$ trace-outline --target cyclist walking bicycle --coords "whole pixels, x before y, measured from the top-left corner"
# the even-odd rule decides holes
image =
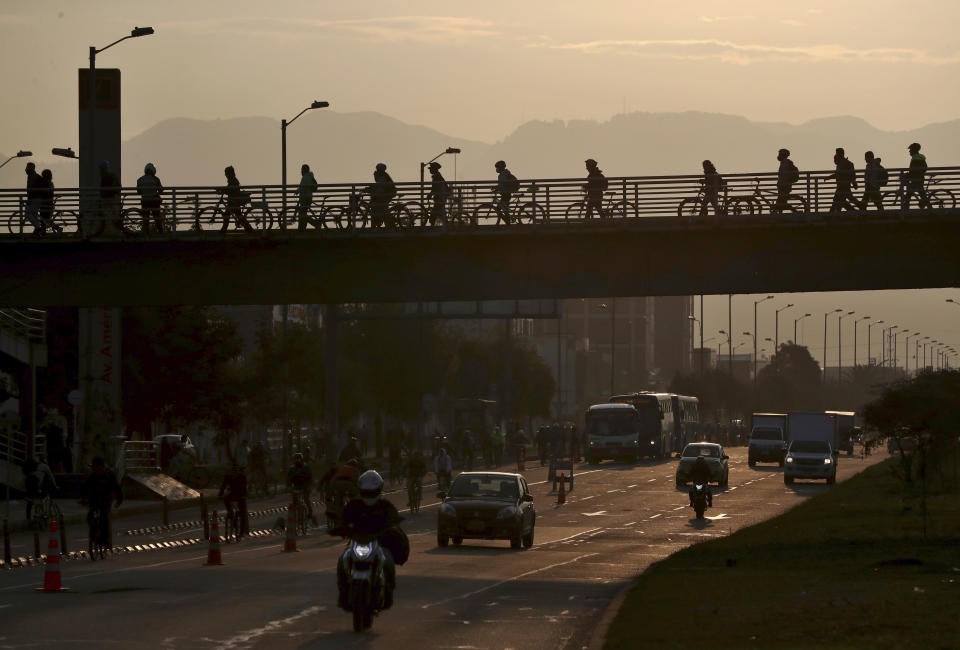
[[[428,165],[431,176],[431,190],[428,196],[433,202],[431,207],[430,220],[430,226],[443,225],[446,220],[446,203],[450,195],[450,187],[440,172],[441,166],[438,162],[432,162]]]
[[[164,229],[162,210],[162,204],[161,195],[163,191],[163,186],[160,180],[156,175],[156,167],[151,163],[147,163],[144,168],[144,174],[137,181],[137,192],[140,196],[141,204],[142,232],[149,235],[150,223],[152,217],[157,232],[162,233]]]
[[[121,487],[114,473],[106,468],[103,458],[95,457],[91,463],[91,472],[88,476],[82,488],[82,493],[88,504],[87,520],[89,529],[89,549],[91,560],[95,560],[95,551],[99,551],[100,557],[104,558],[104,551],[112,549],[112,538],[110,520],[110,510],[114,505],[118,507],[122,504],[123,496]]]
[[[499,218],[502,218],[506,225],[510,225],[511,221],[510,208],[509,206],[512,195],[520,190],[520,185],[519,181],[515,175],[507,169],[505,161],[500,160],[495,163],[495,169],[498,174],[497,184],[495,191],[499,196],[497,208]]]
[[[389,210],[389,203],[397,194],[396,186],[390,175],[386,172],[387,166],[383,163],[377,163],[374,174],[374,183],[367,188],[370,194],[370,209],[372,216],[372,226],[376,228],[384,226],[392,230],[396,227],[395,219]]]
[[[704,174],[703,183],[704,195],[699,214],[699,218],[706,218],[708,205],[712,205],[714,212],[715,218],[719,218],[721,214],[721,209],[719,199],[719,193],[724,184],[724,182],[713,163],[709,160],[703,160],[702,165]]]
[[[235,463],[224,477],[217,496],[223,500],[226,511],[226,517],[227,527],[225,536],[228,538],[232,536],[238,541],[249,532],[248,523],[247,498],[247,479],[241,466]]]
[[[887,171],[881,164],[881,159],[875,156],[874,151],[867,151],[864,155],[866,166],[864,172],[864,190],[859,206],[861,210],[866,210],[869,203],[873,203],[879,212],[883,212],[884,209],[882,204],[881,187],[888,183],[888,175]]]
[[[293,465],[289,468],[287,476],[287,486],[288,490],[293,496],[295,504],[299,499],[305,506],[308,519],[316,526],[317,522],[313,515],[311,499],[312,473],[309,467],[305,464],[303,455],[300,453],[296,453],[293,458]]]
[[[298,231],[305,231],[308,223],[319,229],[320,225],[309,217],[309,210],[313,201],[313,194],[319,187],[314,175],[307,164],[301,165],[301,179],[298,188],[298,203],[296,212],[298,227]]]
[[[914,194],[918,194],[919,208],[933,208],[924,186],[924,179],[928,165],[925,156],[920,153],[921,145],[915,142],[909,145],[910,161],[908,170],[901,178],[901,184],[905,185],[901,208],[905,210],[909,208],[910,201]]]
[[[242,207],[250,200],[250,195],[241,190],[241,186],[233,166],[227,166],[224,170],[224,174],[227,180],[227,185],[218,190],[226,196],[227,202],[226,209],[224,213],[224,221],[220,232],[226,232],[229,227],[231,217],[235,219],[238,227],[242,227],[248,234],[256,231],[243,216],[241,212]],[[196,227],[199,231],[199,223]]]
[[[782,214],[784,210],[798,211],[788,203],[792,190],[793,185],[799,181],[800,175],[799,170],[790,158],[791,152],[787,149],[783,148],[778,151],[777,160],[780,162],[777,179],[777,198],[772,210],[773,214]]]
[[[608,186],[608,181],[599,168],[597,161],[591,158],[585,161],[585,166],[588,172],[587,182],[584,186],[584,190],[586,194],[586,211],[585,218],[590,220],[595,209],[601,219],[607,216],[603,208],[603,200],[604,192]]]
[[[857,189],[855,165],[845,156],[844,148],[836,148],[833,160],[836,166],[836,172],[826,177],[827,181],[833,179],[837,182],[830,212],[839,212],[845,209],[849,211],[856,211],[860,207],[850,188]]]

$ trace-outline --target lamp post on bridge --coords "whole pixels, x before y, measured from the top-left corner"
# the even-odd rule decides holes
[[[451,154],[455,155],[461,153],[461,148],[447,147],[444,151],[438,154],[426,163],[422,162],[419,163],[420,195],[420,202],[422,207],[424,205],[425,197],[425,189],[424,185],[425,181],[425,175],[424,171],[427,166],[445,154]]]
[[[729,330],[718,330],[718,334],[725,335],[728,349],[728,370],[731,377],[733,376],[733,365],[732,356],[733,352],[732,343],[732,336]],[[718,361],[719,359],[720,351],[720,346],[718,343]]]
[[[79,160],[81,158],[71,149],[73,148],[53,148],[51,151],[52,155],[66,158]]]
[[[752,332],[745,331],[741,334],[745,336],[750,336],[753,341],[754,355],[753,363],[754,367],[753,380],[754,387],[756,386],[757,376],[756,378],[757,368],[757,361],[756,357],[757,351],[757,344],[755,335]]]
[[[919,337],[920,333],[914,330],[906,336],[905,343],[905,373],[908,378],[909,376],[909,347],[910,339],[912,338],[916,340]],[[916,366],[915,371],[917,370]],[[915,367],[917,364],[915,363]]]
[[[757,306],[761,303],[774,298],[772,294],[754,302],[754,320],[753,335],[752,333],[754,351],[753,352],[753,363],[754,367],[753,372],[753,377],[754,385],[756,384],[757,364],[757,342],[756,338],[757,330]]]
[[[843,309],[838,308],[824,314],[824,326],[823,349],[823,368],[822,372],[824,382],[826,379],[827,355],[827,320],[829,315],[834,313],[843,312]]]
[[[799,345],[797,335],[797,323],[808,317],[812,315],[811,313],[807,313],[802,316],[798,318],[794,319],[794,333],[793,342],[795,345]]]
[[[857,355],[858,351],[857,344],[857,326],[860,321],[867,320],[871,318],[869,315],[856,319],[854,322],[854,360],[853,365],[855,369],[857,366]],[[869,360],[869,349],[868,351],[868,362]]]
[[[883,329],[884,335],[883,342],[884,340],[883,360],[882,362],[885,367],[888,360],[892,360],[892,354],[889,353],[889,343],[892,339],[892,331],[898,328],[898,325],[893,325]]]
[[[30,157],[33,155],[31,151],[23,150],[19,150],[15,155],[11,156],[5,161],[0,165],[0,169],[15,158]]]
[[[287,193],[286,189],[287,183],[287,176],[286,133],[287,127],[307,111],[310,110],[329,107],[328,101],[319,101],[315,100],[307,107],[302,110],[290,120],[281,119],[281,153],[282,157],[281,178],[282,209],[280,222],[281,228],[286,228],[286,201]]]

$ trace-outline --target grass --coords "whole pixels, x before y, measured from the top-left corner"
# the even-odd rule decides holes
[[[895,478],[892,459],[876,465],[774,519],[722,538],[694,545],[650,567],[633,585],[607,634],[605,649],[645,648],[790,648],[960,648],[960,495],[955,491],[930,497],[927,536],[923,536],[919,503],[914,499],[904,500],[902,484]]]

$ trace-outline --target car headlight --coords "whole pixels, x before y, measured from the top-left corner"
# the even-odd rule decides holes
[[[793,457],[789,456],[787,456],[785,460],[785,462],[789,463],[793,463],[794,461]]]
[[[512,517],[516,516],[517,512],[517,508],[514,506],[508,506],[503,508],[498,512],[497,517],[499,519],[503,519]]]
[[[596,447],[597,445],[596,441],[591,441],[593,440],[589,441],[589,446],[592,447]]]
[[[824,460],[824,464],[827,465],[832,464],[832,459],[830,458],[825,458]]]
[[[655,441],[651,440],[650,439],[649,444],[652,445],[650,446],[655,445]]]
[[[639,440],[635,439],[634,438],[633,443],[636,446],[640,445],[639,444]]]
[[[455,508],[451,505],[447,503],[443,503],[440,507],[439,512],[440,516],[447,517],[456,518],[456,512]]]

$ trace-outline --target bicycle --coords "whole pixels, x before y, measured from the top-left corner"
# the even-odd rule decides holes
[[[420,478],[410,479],[408,477],[408,506],[411,513],[415,514],[419,512],[422,499],[422,481]]]
[[[302,490],[292,490],[292,494],[294,502],[295,518],[295,531],[297,535],[303,536],[307,535],[309,519],[308,511],[306,503],[305,494]]]
[[[41,219],[47,231],[56,234],[62,234],[66,232],[76,232],[79,227],[79,222],[77,212],[71,209],[57,207],[57,203],[61,197],[55,196],[50,211],[50,217]],[[26,218],[22,210],[18,210],[10,214],[7,220],[7,231],[12,234],[21,233],[27,223]]]
[[[473,225],[479,225],[488,223],[495,218],[495,225],[505,224],[509,226],[514,218],[517,224],[532,224],[538,221],[543,222],[547,219],[546,210],[534,199],[539,189],[535,184],[531,184],[526,191],[522,189],[514,194],[511,199],[512,206],[507,206],[508,214],[504,214],[498,198],[491,201],[483,202],[476,206],[473,213]],[[526,192],[530,192],[532,199],[523,202],[522,198]],[[490,189],[495,196],[499,195],[498,189],[494,187]]]
[[[344,209],[339,206],[330,206],[325,203],[331,197],[323,196],[318,204],[314,202],[306,209],[306,224],[311,225],[316,229],[325,229],[342,228],[337,218],[337,211]],[[287,228],[299,228],[299,205],[292,205],[282,211],[280,223],[284,224]]]
[[[216,205],[204,207],[196,213],[192,230],[199,231],[204,230],[203,223],[212,224],[221,220],[220,232],[224,232],[228,230],[231,219],[237,220],[237,227],[242,227],[249,232],[257,230],[269,230],[273,227],[275,218],[266,201],[253,201],[249,193],[244,192],[239,199],[228,197],[224,190],[216,190],[221,195]],[[241,201],[240,205],[233,206],[228,204],[228,198]]]
[[[926,174],[924,178],[923,193],[925,193],[930,203],[932,209],[954,208],[956,204],[956,199],[952,191],[948,189],[930,189],[930,187],[941,183],[943,179],[935,178],[937,174]],[[893,203],[895,209],[909,208],[909,205],[904,206],[903,201],[909,188],[910,181],[906,172],[900,174],[899,181],[899,186],[897,190],[889,190],[882,193],[881,202],[885,205],[889,202]],[[914,191],[914,196],[919,202],[922,196],[920,192]]]
[[[49,531],[51,521],[56,521],[59,523],[62,515],[58,505],[54,502],[49,491],[45,491],[34,504],[31,520],[31,525],[37,530],[44,532]]]
[[[273,496],[273,491],[270,484],[265,468],[259,467],[255,467],[250,470],[250,492],[255,496],[264,497]]]
[[[618,201],[614,202],[615,198],[619,193],[615,191],[604,191],[601,201],[601,207],[598,217],[602,219],[605,218],[625,218],[631,211],[637,215],[637,207],[632,203],[622,199]],[[571,204],[565,211],[565,219],[569,220],[573,219],[580,220],[586,218],[589,201],[587,197],[588,191],[584,190],[582,199]]]
[[[725,202],[725,210],[728,215],[735,216],[751,216],[755,214],[762,214],[764,207],[772,214],[779,214],[784,211],[776,206],[776,200],[769,200],[766,195],[775,192],[760,189],[760,180],[757,176],[754,180],[753,194],[732,197]],[[809,209],[806,198],[798,194],[791,193],[787,196],[786,209],[793,213],[807,213]]]
[[[713,205],[706,199],[706,187],[703,179],[699,179],[700,187],[696,196],[683,199],[678,206],[678,217],[682,218],[686,217],[691,222],[705,212],[704,208]],[[723,184],[723,200],[718,199],[719,210],[715,216],[726,216],[727,190],[725,182]]]
[[[102,511],[95,508],[88,511],[88,551],[91,561],[95,561],[98,554],[101,559],[105,559],[106,552],[112,548],[111,532],[108,520],[104,519]]]

